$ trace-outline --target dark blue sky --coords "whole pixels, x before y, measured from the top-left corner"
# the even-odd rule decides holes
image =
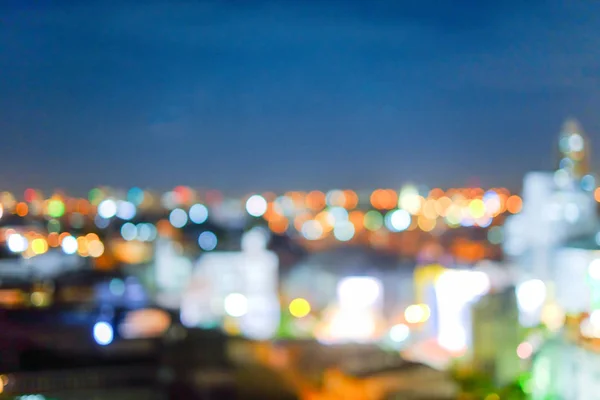
[[[346,1],[338,0],[224,1],[54,1],[0,0],[0,185],[8,189],[60,187],[80,192],[98,184],[166,188],[179,184],[218,188],[233,192],[340,187],[396,187],[407,181],[443,186],[462,185],[477,175],[483,185],[519,185],[525,170],[553,168],[553,144],[563,119],[570,115],[578,117],[594,142],[600,142],[600,35],[600,3],[593,1],[453,1]]]

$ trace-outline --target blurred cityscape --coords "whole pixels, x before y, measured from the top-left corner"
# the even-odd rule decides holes
[[[556,137],[556,169],[526,173],[519,193],[501,187],[429,188],[416,184],[363,192],[345,189],[260,193],[234,198],[218,191],[179,186],[163,194],[135,187],[124,190],[102,187],[92,189],[85,198],[61,192],[46,194],[32,187],[23,193],[2,192],[0,203],[0,398],[42,399],[127,398],[474,399],[600,399],[597,371],[600,348],[600,222],[597,217],[600,189],[590,168],[588,137],[576,121],[568,119]]]

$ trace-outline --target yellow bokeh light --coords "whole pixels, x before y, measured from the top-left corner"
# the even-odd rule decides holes
[[[0,375],[0,393],[1,395],[4,391],[4,387],[9,385],[9,379],[7,375]]]
[[[472,218],[480,218],[484,216],[486,211],[485,204],[481,199],[474,199],[476,200],[472,200],[469,204],[469,212]]]
[[[302,318],[308,315],[311,311],[311,307],[309,303],[306,299],[300,298],[296,298],[290,302],[289,309],[291,315],[297,318]]]
[[[32,304],[37,307],[42,307],[48,305],[50,298],[49,294],[44,292],[36,291],[30,295],[30,299],[31,303]]]
[[[406,321],[413,324],[426,322],[429,318],[431,314],[430,308],[424,304],[415,304],[407,307],[404,314]]]
[[[31,243],[31,248],[34,254],[38,255],[43,254],[48,251],[48,245],[47,241],[43,238],[35,238]]]

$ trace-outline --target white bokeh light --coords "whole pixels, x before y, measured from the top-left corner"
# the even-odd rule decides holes
[[[126,201],[121,201],[117,203],[117,207],[116,216],[121,219],[124,220],[130,220],[134,218],[136,214],[136,207],[133,203]]]
[[[78,246],[77,240],[72,236],[67,236],[63,238],[61,245],[63,252],[67,254],[73,254],[77,252]]]
[[[172,226],[176,228],[181,228],[185,226],[187,224],[188,220],[188,216],[186,212],[182,209],[178,208],[174,209],[173,209],[169,215],[169,220]]]
[[[340,241],[349,241],[354,237],[355,231],[354,225],[348,221],[343,221],[335,224],[333,232],[335,238]]]
[[[239,317],[243,316],[247,313],[248,309],[248,303],[247,298],[243,295],[239,293],[232,293],[227,296],[224,301],[224,309],[227,314],[233,317]]]
[[[136,239],[138,231],[136,226],[134,224],[130,223],[125,223],[121,228],[121,236],[122,236],[124,240],[129,241]]]
[[[117,205],[115,201],[111,199],[106,199],[101,202],[98,206],[97,212],[100,217],[107,219],[111,218],[115,216],[117,212]]]
[[[247,200],[246,205],[246,210],[248,214],[255,217],[259,217],[263,215],[267,210],[267,202],[263,196],[257,195],[253,195]]]
[[[578,152],[583,150],[584,146],[584,142],[583,137],[579,134],[575,133],[570,136],[568,140],[570,151],[574,152]]]
[[[390,339],[395,342],[398,343],[405,341],[409,336],[410,334],[410,330],[408,326],[404,324],[397,324],[392,327],[389,332]]]
[[[23,236],[19,234],[12,234],[8,237],[7,244],[7,245],[10,251],[15,253],[19,253],[23,252],[27,249],[28,245],[28,243],[27,239]]]
[[[316,240],[320,239],[323,234],[323,228],[319,222],[315,220],[310,220],[303,223],[301,230],[303,237],[308,240]]]
[[[543,281],[537,279],[533,279],[521,283],[516,290],[517,301],[520,309],[526,312],[534,312],[542,306],[546,298],[546,287]]]
[[[192,222],[196,224],[201,224],[205,222],[208,218],[208,210],[206,206],[202,204],[195,204],[189,208],[189,217]]]
[[[97,344],[104,346],[109,344],[113,341],[114,335],[113,328],[109,323],[105,322],[97,322],[93,328],[93,336]]]
[[[398,209],[388,213],[385,219],[385,223],[389,230],[396,232],[400,232],[406,230],[410,226],[411,222],[411,217],[408,211],[402,209]]]

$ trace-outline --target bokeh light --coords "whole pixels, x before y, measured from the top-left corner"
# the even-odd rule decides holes
[[[403,324],[397,324],[392,327],[389,332],[390,339],[395,342],[398,343],[405,341],[409,336],[410,334],[410,329],[407,325]]]
[[[520,359],[524,360],[529,358],[532,356],[533,352],[533,347],[531,343],[527,342],[523,342],[518,345],[518,346],[516,350],[517,355]]]
[[[224,300],[224,307],[225,311],[229,316],[234,317],[242,317],[247,313],[248,309],[248,303],[247,299],[243,294],[237,293],[230,293]]]
[[[414,324],[426,322],[429,318],[431,314],[430,308],[424,304],[415,304],[407,307],[404,314],[405,318],[408,323]]]
[[[115,201],[111,199],[106,199],[99,203],[97,211],[99,216],[106,219],[109,219],[115,216],[117,212],[117,205]]]
[[[65,205],[61,200],[57,199],[53,199],[48,202],[47,211],[48,209],[48,215],[49,215],[54,218],[60,218],[65,212]]]
[[[99,240],[90,240],[88,244],[88,252],[91,257],[97,258],[103,255],[105,248],[104,249],[104,244]]]
[[[355,231],[354,225],[348,221],[341,221],[334,226],[333,233],[335,238],[340,241],[349,241],[354,237]]]
[[[186,212],[182,209],[180,208],[175,208],[170,212],[169,217],[169,221],[173,227],[177,228],[181,228],[185,226],[187,224],[188,220],[188,216]]]
[[[14,253],[21,253],[28,249],[28,241],[22,234],[13,233],[8,237],[7,241],[7,245],[10,251]]]
[[[137,233],[137,227],[132,223],[128,223],[130,222],[124,224],[121,228],[121,236],[122,236],[124,240],[129,241],[136,239]]]
[[[302,298],[296,298],[290,302],[289,307],[289,311],[291,315],[297,318],[302,318],[308,315],[311,311],[311,307],[309,303],[306,299]]]
[[[246,205],[246,210],[248,214],[254,217],[261,217],[267,210],[267,202],[263,196],[257,195],[253,195],[247,200]]]
[[[388,229],[394,232],[400,232],[406,230],[410,226],[411,222],[411,217],[409,213],[405,210],[401,209],[396,209],[398,210],[391,211],[386,214],[385,223]]]
[[[208,218],[208,210],[206,206],[202,204],[195,204],[189,208],[189,217],[192,222],[196,224],[201,224],[205,222]]]
[[[117,204],[117,209],[116,216],[121,219],[124,220],[130,220],[134,218],[137,212],[136,207],[133,203],[126,201],[119,201]]]
[[[127,196],[127,200],[135,205],[139,206],[144,200],[145,195],[143,190],[137,187],[133,187],[128,191]]]
[[[510,213],[515,214],[520,212],[522,208],[522,199],[518,196],[516,195],[512,195],[507,199],[506,204],[506,208]]]
[[[202,250],[207,251],[211,251],[215,249],[218,243],[218,241],[217,237],[213,232],[209,231],[205,231],[200,234],[198,238],[198,244]]]
[[[71,255],[76,253],[78,249],[78,243],[76,238],[70,235],[63,238],[61,243],[61,247],[64,253]]]
[[[376,231],[382,227],[384,223],[384,219],[381,213],[375,210],[371,210],[364,214],[364,227],[371,231]]]
[[[304,238],[308,240],[316,240],[320,239],[323,234],[323,227],[318,221],[314,220],[310,220],[305,222],[302,226],[301,232]]]
[[[114,335],[113,328],[109,323],[105,322],[97,322],[93,328],[93,336],[96,343],[102,346],[109,345],[113,341]]]
[[[33,252],[37,255],[43,254],[47,252],[48,248],[48,244],[45,238],[35,238],[31,243],[31,247]]]

